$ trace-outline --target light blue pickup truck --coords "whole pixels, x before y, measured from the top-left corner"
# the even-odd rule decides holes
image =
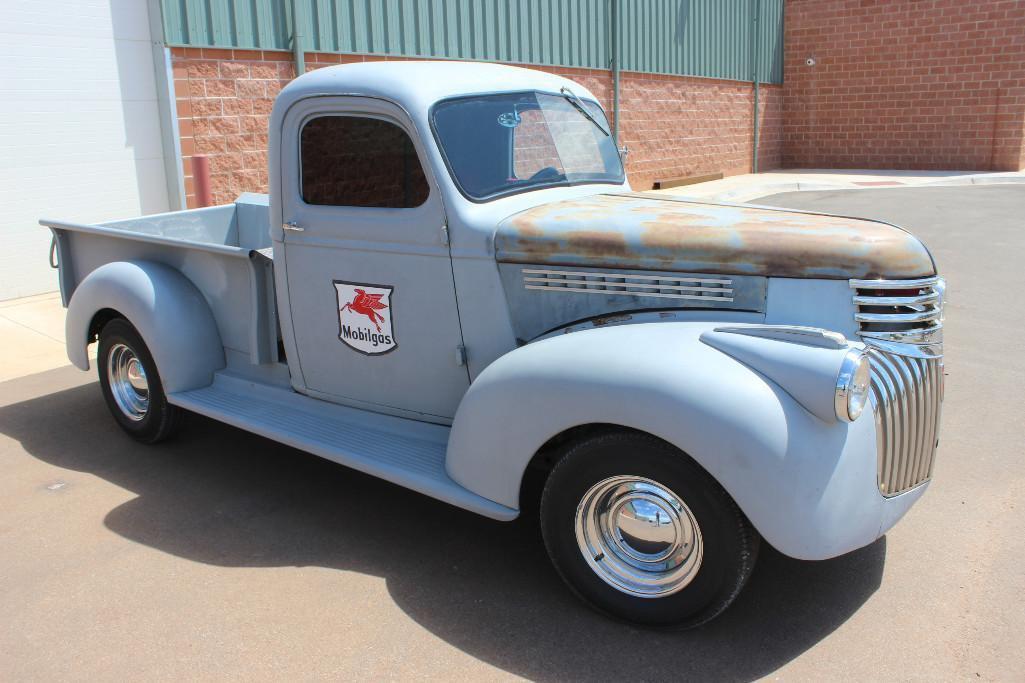
[[[876,221],[632,193],[605,114],[593,95],[575,82],[538,71],[475,63],[388,62],[330,67],[299,77],[279,94],[270,122],[270,196],[243,194],[232,204],[100,224],[42,220],[54,233],[71,362],[88,370],[88,345],[95,340],[101,392],[120,427],[148,444],[169,437],[191,410],[500,521],[539,513],[544,542],[559,573],[580,597],[606,614],[648,625],[685,628],[711,620],[734,600],[751,573],[762,541],[797,559],[826,559],[866,545],[883,535],[923,494],[932,476],[943,390],[942,326],[944,283],[923,243],[900,228]],[[525,495],[530,481],[541,482],[540,496]]]

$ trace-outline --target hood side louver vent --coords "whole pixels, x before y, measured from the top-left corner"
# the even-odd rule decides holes
[[[528,341],[555,330],[586,320],[604,320],[607,316],[655,311],[705,317],[717,315],[714,311],[732,311],[728,317],[715,319],[748,322],[734,313],[764,313],[766,303],[767,279],[761,276],[645,270],[614,268],[561,267],[556,265],[499,263],[499,271],[516,339]]]
[[[693,277],[619,273],[615,272],[595,272],[523,268],[523,286],[528,290],[630,296],[638,296],[673,299],[706,301],[715,300],[726,303],[733,302],[733,279],[717,277]]]

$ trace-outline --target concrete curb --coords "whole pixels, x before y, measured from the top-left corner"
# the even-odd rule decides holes
[[[735,189],[712,195],[680,195],[700,199],[722,202],[745,203],[761,197],[786,192],[844,190],[870,190],[903,189],[919,187],[953,186],[1001,184],[1025,184],[1025,172],[1010,172],[1005,174],[975,174],[903,183],[898,180],[892,185],[867,185],[850,182],[837,183],[796,181],[771,182],[748,187]]]
[[[939,185],[1002,184],[1025,184],[1025,174],[1021,173],[1015,173],[1011,174],[1001,175],[994,174],[963,176],[920,183],[920,185],[931,186]]]

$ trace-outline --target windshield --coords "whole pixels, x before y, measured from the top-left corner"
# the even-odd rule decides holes
[[[556,95],[534,92],[521,92],[459,98],[441,101],[433,109],[433,124],[437,138],[455,180],[463,192],[472,199],[480,200],[540,187],[586,183],[623,183],[622,164],[603,111],[596,102],[578,99],[571,93]]]

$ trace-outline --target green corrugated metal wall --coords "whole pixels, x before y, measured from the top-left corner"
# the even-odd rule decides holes
[[[470,59],[608,69],[611,57],[611,0],[300,0],[304,8],[306,51],[311,51]],[[619,0],[623,70],[751,80],[755,8],[759,7],[757,63],[761,82],[782,83],[783,0]],[[291,8],[289,0],[162,0],[166,42],[173,45],[291,50]]]

